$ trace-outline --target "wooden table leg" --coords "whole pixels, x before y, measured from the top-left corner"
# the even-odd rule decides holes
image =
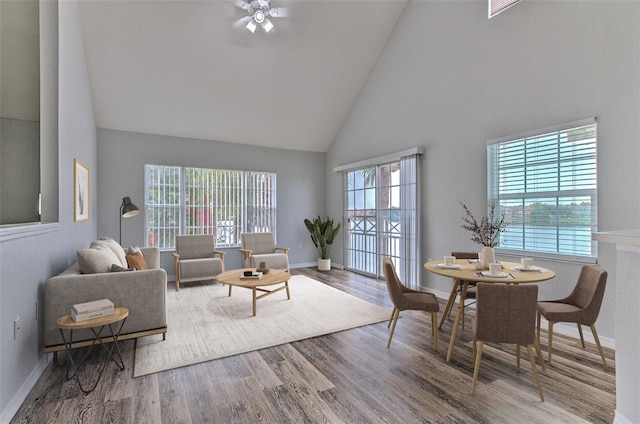
[[[458,310],[456,314],[455,322],[452,330],[449,347],[446,359],[449,363],[452,356],[453,350],[455,343],[458,328],[461,318],[463,314],[464,302],[466,294],[468,287],[468,281],[464,281],[462,287],[460,297],[460,302]]]
[[[451,292],[444,310],[441,317],[440,323],[438,327],[440,329],[443,325],[444,322],[448,317],[451,311],[456,298],[457,290],[459,284],[459,280],[453,278],[453,286]]]
[[[289,300],[291,299],[290,294],[288,283],[288,280],[284,282],[285,284],[287,296],[288,301]]]
[[[253,316],[256,316],[257,302],[257,300],[256,295],[257,291],[256,287],[253,287],[252,292],[253,311]]]

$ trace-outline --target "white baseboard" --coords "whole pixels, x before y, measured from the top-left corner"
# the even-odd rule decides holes
[[[32,371],[16,393],[8,403],[0,415],[0,424],[9,424],[11,420],[18,410],[45,370],[50,360],[50,354],[43,354]]]
[[[317,267],[317,261],[313,261],[315,262],[307,262],[294,264],[290,264],[290,268],[293,269],[300,268]],[[331,269],[332,268],[343,270],[345,268],[342,264],[332,261],[331,265]]]
[[[614,419],[613,424],[633,424],[631,420],[630,420],[625,417],[616,409],[614,415]]]

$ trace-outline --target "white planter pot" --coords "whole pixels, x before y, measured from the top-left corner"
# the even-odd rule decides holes
[[[321,271],[329,271],[331,268],[331,259],[324,259],[318,258],[317,262],[318,264],[318,270]]]

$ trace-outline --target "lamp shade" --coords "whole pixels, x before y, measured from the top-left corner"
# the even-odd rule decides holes
[[[139,214],[140,210],[139,209],[136,205],[132,203],[130,197],[124,197],[122,201],[121,208],[121,216],[126,218],[134,216],[138,214]]]

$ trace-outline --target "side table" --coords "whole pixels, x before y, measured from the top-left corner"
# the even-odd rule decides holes
[[[129,312],[128,308],[116,307],[113,314],[79,322],[75,322],[69,314],[57,319],[56,324],[60,331],[68,358],[66,379],[75,378],[79,386],[83,393],[87,394],[94,390],[98,383],[110,358],[112,359],[121,370],[125,369],[124,364],[118,344],[118,339]],[[93,350],[93,347],[100,344],[109,355],[104,361],[94,384],[88,389],[84,388],[78,376],[78,368],[88,357]],[[94,340],[85,353],[81,361],[77,365],[72,354],[73,330],[90,329],[94,336]],[[112,345],[109,349],[101,337],[101,335],[106,326],[111,334],[106,336],[105,341],[112,341]],[[115,333],[112,325],[121,322]],[[65,336],[65,330],[69,330],[69,337],[68,342]],[[117,358],[113,355],[115,351]]]

